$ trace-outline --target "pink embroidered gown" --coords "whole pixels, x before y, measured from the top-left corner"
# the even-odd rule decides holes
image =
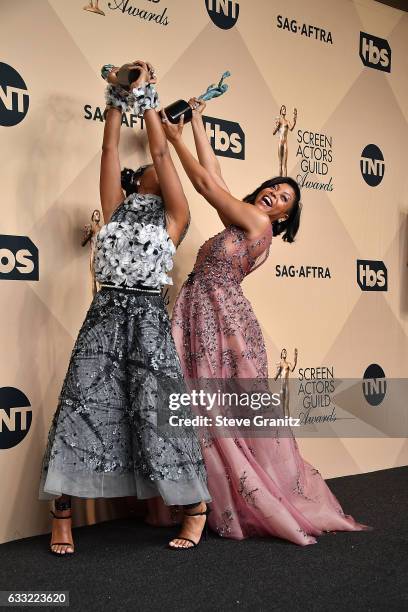
[[[301,457],[294,437],[268,438],[214,438],[208,430],[201,440],[208,476],[208,485],[212,499],[212,511],[209,518],[210,527],[224,537],[240,539],[255,535],[280,537],[301,545],[316,543],[315,537],[326,531],[352,531],[366,528],[346,515],[318,471]],[[249,301],[244,297],[240,283],[244,277],[267,259],[273,231],[252,241],[247,240],[243,230],[232,225],[202,244],[193,270],[184,284],[178,297],[173,311],[172,332],[186,378],[268,378],[267,356],[261,329]]]

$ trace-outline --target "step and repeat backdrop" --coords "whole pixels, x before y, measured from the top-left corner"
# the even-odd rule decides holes
[[[158,74],[158,90],[163,105],[199,94],[229,69],[229,92],[208,104],[205,113],[206,131],[232,193],[241,198],[266,179],[279,173],[277,121],[288,120],[288,172],[302,186],[303,214],[298,238],[292,246],[275,238],[268,261],[244,282],[244,291],[252,303],[264,333],[272,374],[284,346],[291,360],[295,346],[300,354],[294,376],[303,380],[305,418],[330,415],[331,436],[300,438],[302,452],[327,478],[408,464],[408,443],[393,421],[392,381],[407,378],[408,348],[408,183],[406,162],[408,135],[408,14],[368,0],[0,0],[0,127],[1,217],[0,240],[1,367],[0,378],[0,474],[4,501],[0,513],[0,542],[48,531],[47,503],[37,501],[39,473],[46,438],[75,338],[92,298],[89,268],[89,245],[82,247],[82,230],[99,204],[99,168],[104,119],[104,84],[99,67],[139,59],[151,61]],[[193,264],[199,245],[222,228],[215,211],[193,190],[177,161],[193,217],[188,234],[177,254],[168,308]],[[121,163],[134,168],[149,160],[146,131],[140,121],[130,114],[122,116]],[[334,412],[315,383],[341,377],[365,380],[363,417],[350,399]],[[77,524],[118,516],[129,508],[122,500],[78,503]],[[362,417],[367,427],[359,438],[342,435],[341,422]],[[192,148],[191,127],[185,126],[185,139]]]

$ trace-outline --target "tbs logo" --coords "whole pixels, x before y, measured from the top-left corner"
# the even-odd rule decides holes
[[[39,281],[39,264],[38,249],[28,237],[20,236],[16,236],[0,235],[0,280],[22,280]]]
[[[234,0],[205,0],[207,11],[211,19],[216,26],[224,30],[231,29],[237,22],[239,14],[239,4]]]
[[[29,106],[29,97],[26,84],[18,72],[8,64],[0,63],[0,125],[5,126],[14,126],[21,122],[26,116]]]
[[[32,422],[32,412],[30,402],[23,392],[13,387],[4,387],[0,389],[0,449],[8,449],[14,447],[22,441],[28,433]]]
[[[383,155],[379,147],[373,144],[369,144],[362,150],[360,161],[360,167],[363,178],[368,185],[374,187],[378,186],[381,182],[384,176],[385,170],[385,164]]]
[[[362,385],[365,398],[368,403],[373,406],[378,406],[383,401],[386,394],[387,384],[385,374],[382,368],[377,364],[372,364],[366,368],[363,379],[364,378]]]
[[[362,62],[365,66],[390,73],[391,71],[391,48],[386,40],[360,31],[360,48],[359,52]]]
[[[387,274],[387,269],[383,261],[379,261],[361,260],[357,260],[357,281],[362,291],[387,291],[388,287]]]
[[[245,159],[245,135],[239,124],[221,119],[204,116],[203,119],[207,135],[214,151],[216,155],[221,156],[239,159]]]

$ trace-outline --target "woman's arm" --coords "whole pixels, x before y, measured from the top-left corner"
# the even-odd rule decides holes
[[[189,207],[180,181],[172,160],[160,117],[154,109],[146,109],[144,113],[144,119],[146,126],[150,152],[158,178],[166,212],[166,228],[174,244],[178,245],[184,235],[190,219]],[[140,80],[151,83],[156,83],[156,74],[152,65],[148,62],[137,62],[143,73],[136,83],[132,83],[131,88],[140,85]]]
[[[222,176],[221,169],[219,162],[208,139],[202,119],[202,113],[206,105],[205,102],[192,97],[189,101],[189,103],[192,108],[192,118],[191,122],[194,138],[198,159],[201,165],[208,170],[215,180],[225,191],[230,191],[229,190]]]
[[[121,169],[118,148],[120,137],[120,133],[122,114],[121,109],[108,107],[106,111],[106,117],[104,129],[100,170],[100,197],[104,220],[106,224],[114,211],[123,199],[123,192],[121,186]]]
[[[150,109],[145,111],[144,118],[147,130],[150,151],[153,163],[158,177],[166,211],[167,223],[167,230],[174,244],[178,245],[182,237],[189,222],[190,216],[188,203],[179,178],[171,157],[167,141],[159,114],[154,110]]]
[[[247,232],[249,238],[257,236],[264,231],[270,222],[267,216],[251,204],[239,200],[234,197],[227,191],[219,186],[207,169],[202,166],[193,156],[186,146],[181,137],[183,125],[182,121],[177,125],[170,124],[163,111],[162,112],[164,129],[167,137],[173,145],[188,176],[197,192],[201,194],[217,211],[221,215],[225,216],[232,223],[240,227]]]
[[[191,121],[193,133],[198,159],[201,165],[206,168],[216,183],[223,189],[228,192],[230,191],[222,176],[221,169],[219,162],[208,139],[202,119],[202,113],[205,107],[204,101],[193,98],[188,102],[192,108],[192,121]],[[218,214],[224,226],[230,225],[233,221],[218,211]]]

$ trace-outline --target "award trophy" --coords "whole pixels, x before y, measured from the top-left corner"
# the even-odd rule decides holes
[[[112,69],[116,67],[111,64],[108,64],[103,66],[101,70],[101,74],[104,79],[109,83],[116,86],[120,85],[124,89],[129,92],[131,83],[135,81],[140,75],[140,68],[134,64],[128,63],[120,67],[116,73],[112,73]]]
[[[90,0],[89,4],[82,8],[84,9],[84,10],[95,13],[100,15],[105,16],[105,14],[99,7],[99,0]]]
[[[126,63],[118,69],[113,64],[107,64],[102,67],[101,72],[101,77],[111,85],[123,89],[121,95],[127,97],[130,92],[130,86],[140,75],[141,68],[133,63]],[[180,99],[171,104],[164,109],[169,121],[174,124],[178,124],[183,113],[185,122],[192,120],[192,110],[189,104],[184,100]],[[206,91],[197,98],[199,100],[208,101],[213,98],[221,96],[228,90],[228,85],[223,81],[232,74],[226,70],[222,75],[218,83],[209,85]],[[155,91],[153,86],[150,87]]]
[[[90,243],[90,253],[89,266],[91,279],[92,289],[92,294],[94,297],[98,290],[98,285],[95,276],[94,264],[95,250],[97,235],[101,228],[101,212],[97,209],[93,211],[91,218],[91,222],[84,227],[83,232],[83,237],[81,245],[83,247]]]
[[[298,352],[296,347],[294,351],[294,365],[287,361],[287,353],[286,348],[283,348],[281,352],[281,359],[277,367],[277,371],[274,380],[281,378],[280,401],[280,407],[283,412],[283,417],[290,417],[289,398],[289,374],[295,370],[297,364]]]
[[[184,114],[184,122],[189,122],[192,118],[192,110],[189,104],[184,100],[180,99],[168,106],[164,109],[167,117],[171,123],[176,124],[180,121],[181,116]],[[228,71],[223,73],[218,84],[213,84],[209,85],[206,91],[197,98],[199,100],[208,101],[216,97],[223,95],[228,89],[228,85],[223,81],[232,74]]]
[[[272,135],[274,135],[279,132],[278,154],[279,166],[279,176],[287,176],[287,169],[288,147],[287,141],[288,131],[293,131],[296,124],[297,116],[297,108],[294,109],[293,120],[291,124],[286,118],[286,106],[282,105],[280,109],[280,115],[275,120],[275,128]]]

